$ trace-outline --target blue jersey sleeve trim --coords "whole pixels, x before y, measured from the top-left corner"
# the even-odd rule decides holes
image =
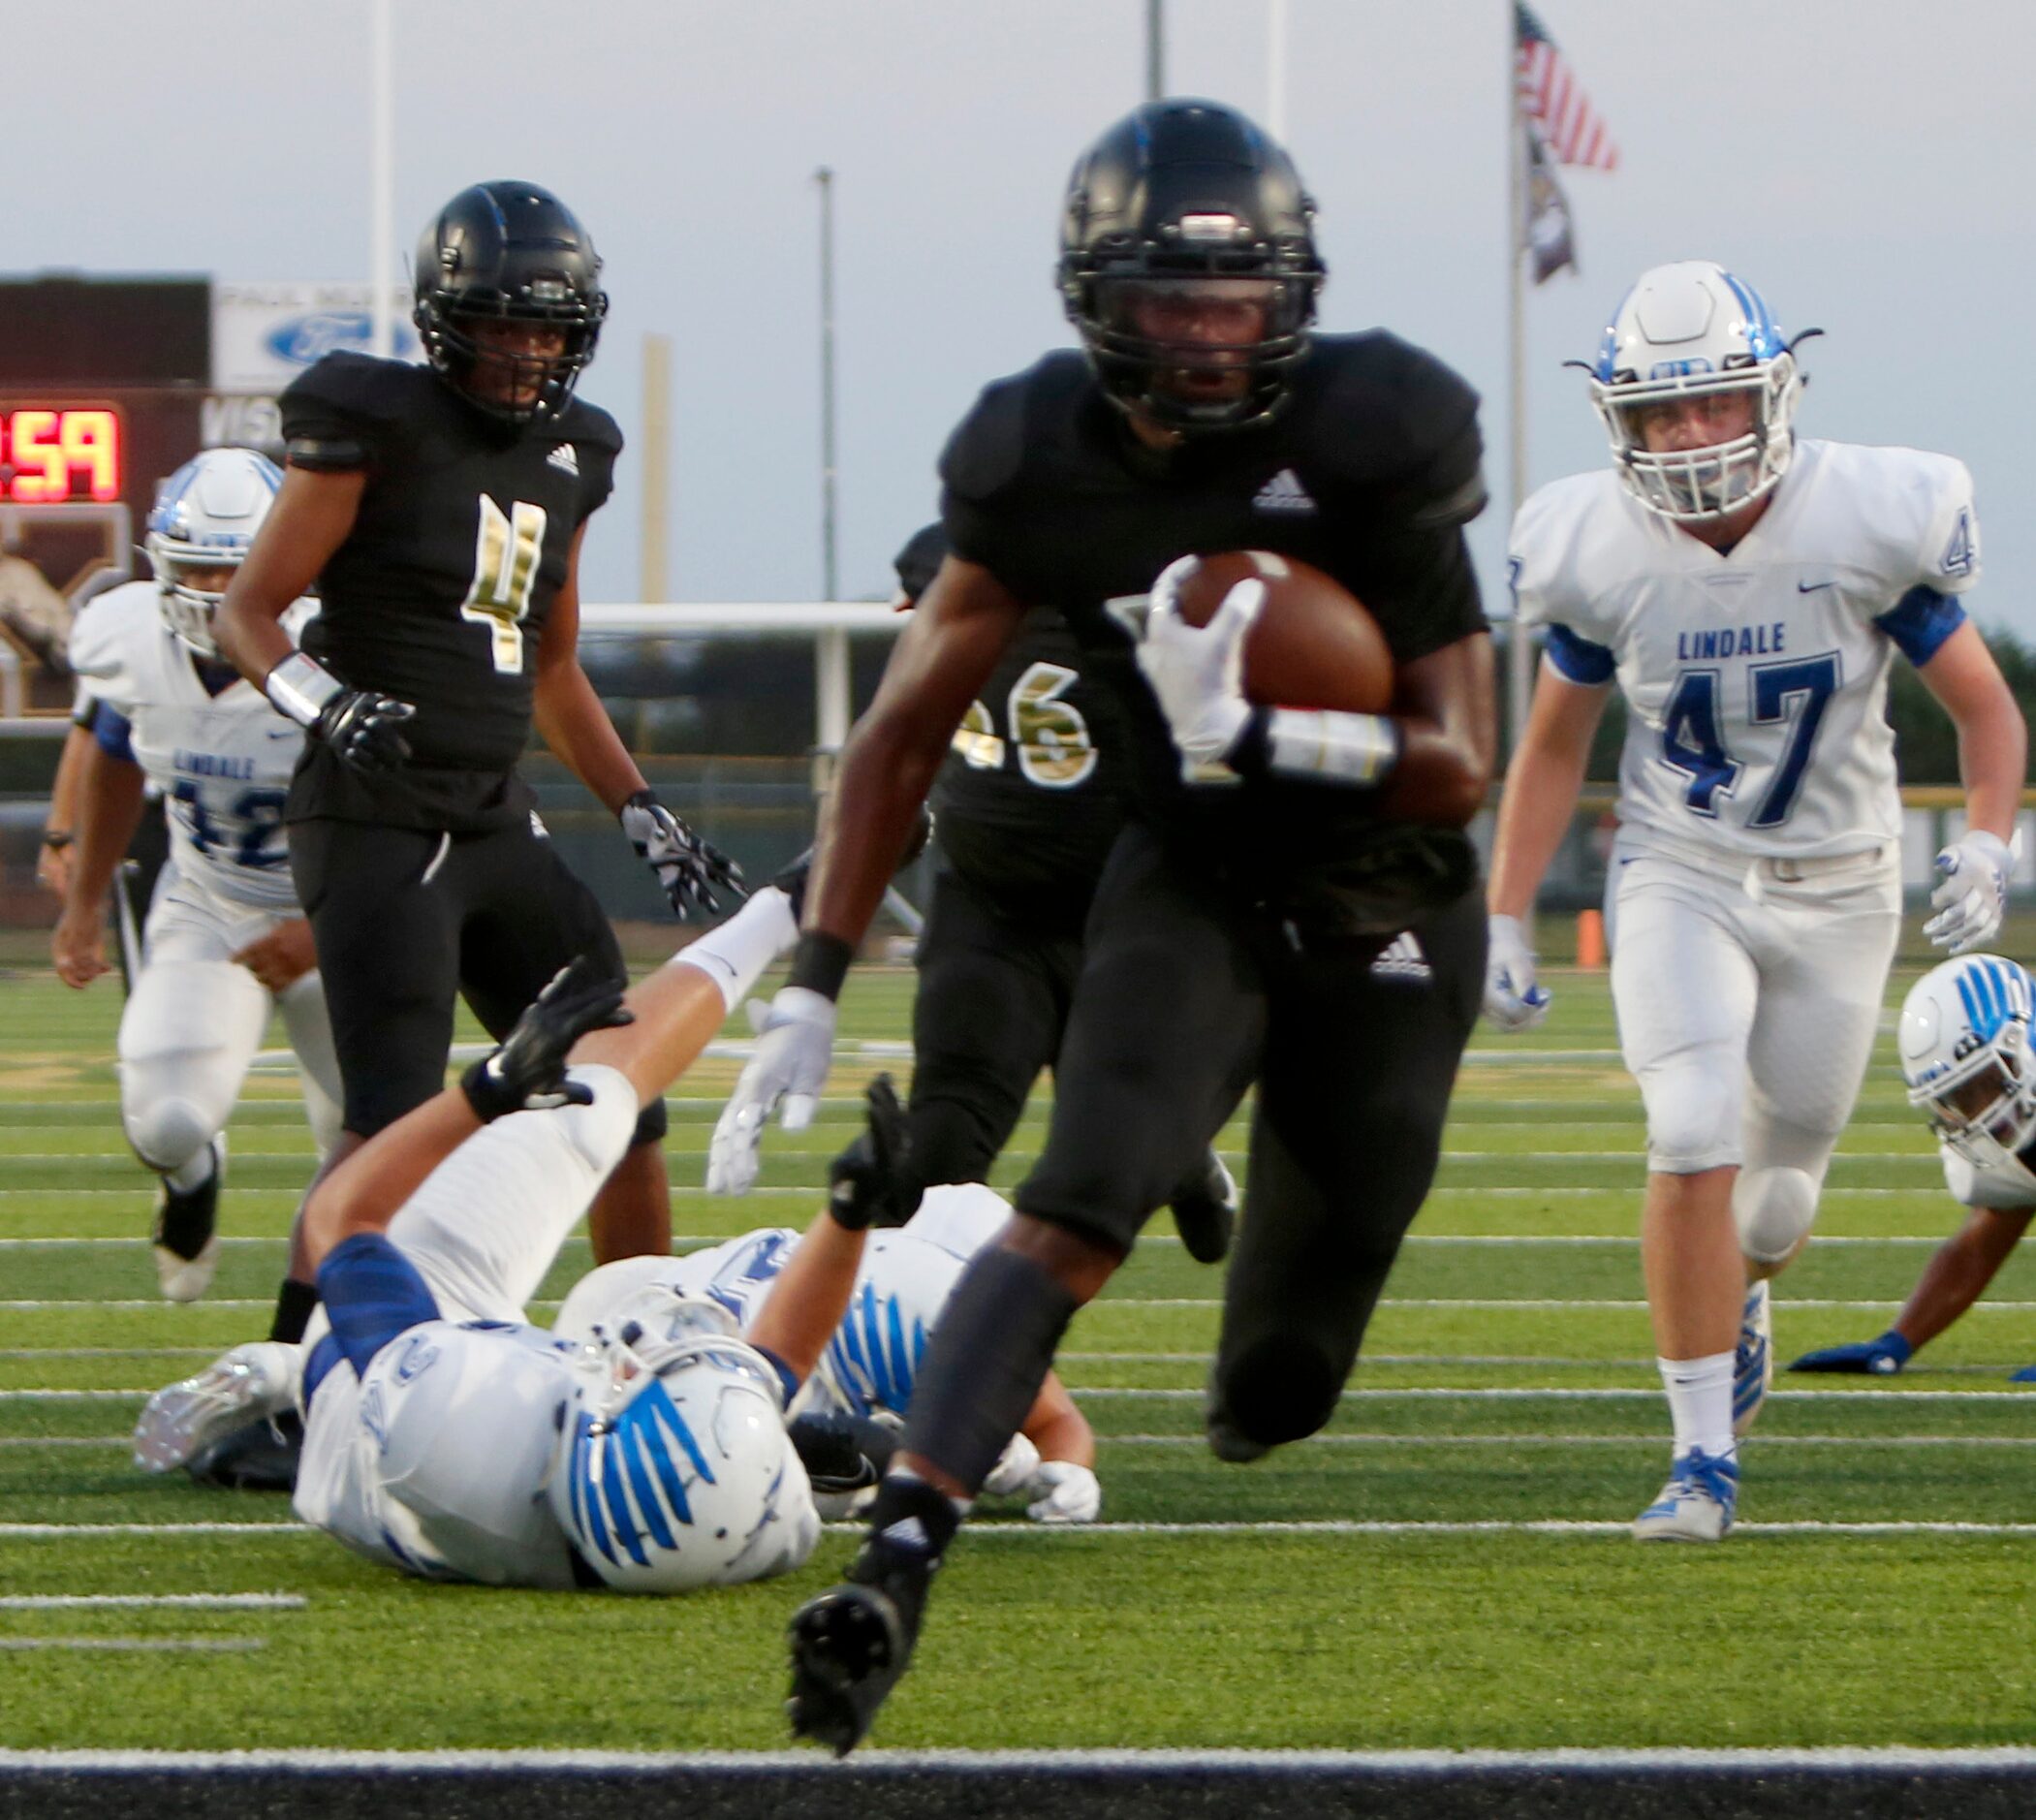
[[[1968,617],[1957,598],[1947,596],[1926,585],[1922,583],[1910,589],[1890,611],[1876,617],[1874,623],[1890,637],[1912,666],[1921,669]]]
[[[342,1356],[362,1376],[380,1349],[408,1329],[441,1318],[434,1297],[412,1262],[385,1236],[378,1233],[357,1233],[333,1247],[317,1271],[317,1287]]]
[[[1558,672],[1568,680],[1585,685],[1597,685],[1612,680],[1616,671],[1616,658],[1611,649],[1582,638],[1565,625],[1551,622],[1547,629],[1546,654]]]
[[[131,725],[128,719],[105,702],[98,702],[92,723],[92,731],[97,743],[110,756],[132,764],[136,762],[131,743]]]

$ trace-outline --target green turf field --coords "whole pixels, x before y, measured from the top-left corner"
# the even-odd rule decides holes
[[[1638,1099],[1618,1065],[1604,977],[1553,972],[1556,1017],[1526,1039],[1480,1035],[1460,1083],[1440,1183],[1394,1276],[1346,1404],[1328,1435],[1247,1469],[1220,1466],[1199,1442],[1199,1391],[1217,1318],[1218,1277],[1187,1261],[1165,1223],[1072,1331],[1061,1365],[1101,1434],[1106,1522],[1086,1533],[1043,1531],[1013,1509],[987,1512],[944,1571],[917,1665],[879,1722],[880,1746],[1967,1745],[2036,1742],[2036,1397],[2005,1377],[2036,1358],[2036,1260],[2014,1259],[1987,1302],[1897,1381],[1786,1380],[1743,1452],[1742,1529],[1721,1549],[1639,1549],[1622,1529],[1662,1480],[1666,1434],[1632,1238],[1641,1170]],[[70,994],[29,963],[0,977],[0,1746],[772,1748],[783,1743],[781,1624],[796,1604],[835,1578],[854,1543],[841,1532],[789,1581],[667,1602],[433,1587],[403,1582],[292,1525],[284,1501],[142,1477],[124,1443],[144,1393],[265,1330],[286,1225],[310,1151],[288,1073],[260,1074],[232,1128],[226,1259],[209,1299],[189,1308],[159,1302],[144,1239],[151,1190],[121,1144],[110,1057],[118,989]],[[1956,1213],[1884,1046],[1826,1197],[1819,1242],[1779,1286],[1778,1353],[1878,1334]],[[812,1131],[771,1135],[761,1191],[747,1203],[710,1202],[693,1187],[731,1061],[704,1061],[673,1104],[676,1230],[688,1240],[806,1218],[824,1160],[850,1135],[870,1053],[852,1051]],[[851,1045],[904,1037],[910,974],[868,969],[851,985],[843,1032]],[[1039,1140],[1036,1118],[1022,1128],[1005,1174],[1015,1176]],[[576,1244],[547,1289],[553,1295],[586,1260]]]

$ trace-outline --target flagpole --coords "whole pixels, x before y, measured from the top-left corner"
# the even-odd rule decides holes
[[[1524,318],[1526,232],[1526,188],[1525,125],[1519,109],[1518,60],[1509,6],[1508,117],[1509,178],[1508,247],[1510,458],[1509,463],[1509,522],[1523,501],[1526,489],[1526,396]],[[1516,616],[1511,628],[1508,648],[1508,755],[1518,746],[1523,732],[1532,683],[1532,643]]]

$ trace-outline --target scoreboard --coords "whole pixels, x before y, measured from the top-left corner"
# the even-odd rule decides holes
[[[59,276],[0,282],[0,714],[62,712],[71,699],[64,649],[76,605],[96,585],[136,571],[135,546],[161,482],[198,450],[210,372],[209,279],[98,280]]]

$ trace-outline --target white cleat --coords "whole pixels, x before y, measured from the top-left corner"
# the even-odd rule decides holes
[[[220,1245],[215,1227],[226,1156],[226,1140],[222,1133],[211,1140],[212,1172],[204,1184],[183,1194],[171,1189],[166,1179],[159,1181],[152,1247],[162,1296],[173,1302],[188,1302],[200,1299],[210,1285],[218,1265]]]
[[[134,1460],[143,1470],[160,1473],[181,1467],[203,1450],[247,1423],[278,1413],[297,1401],[301,1372],[301,1349],[279,1341],[256,1341],[235,1347],[199,1373],[155,1393],[143,1408],[134,1434]]]
[[[1711,1456],[1694,1448],[1675,1460],[1671,1478],[1653,1504],[1643,1511],[1632,1524],[1635,1539],[1690,1542],[1718,1542],[1729,1532],[1735,1518],[1738,1474],[1735,1459]]]
[[[1762,1279],[1750,1285],[1742,1308],[1741,1325],[1735,1354],[1734,1397],[1733,1406],[1735,1438],[1743,1436],[1754,1424],[1771,1387],[1774,1369],[1770,1299],[1768,1280]]]

